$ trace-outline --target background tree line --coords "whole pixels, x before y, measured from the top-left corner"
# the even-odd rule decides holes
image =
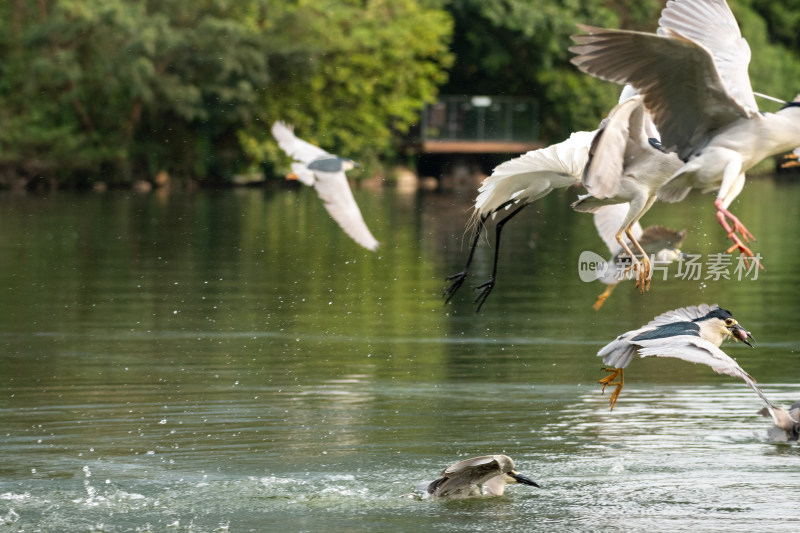
[[[420,109],[441,93],[534,96],[540,101],[543,141],[556,142],[575,129],[592,129],[617,99],[618,88],[581,74],[571,66],[567,49],[577,21],[602,26],[654,30],[662,0],[208,0],[11,0],[0,4],[0,176],[4,180],[43,176],[66,185],[87,185],[96,179],[117,184],[164,170],[175,176],[215,182],[264,166],[280,168],[286,162],[269,136],[269,127],[276,118],[294,123],[303,138],[376,167],[401,157],[409,129],[418,122]],[[729,0],[754,53],[750,69],[755,90],[791,100],[800,78],[800,0]]]

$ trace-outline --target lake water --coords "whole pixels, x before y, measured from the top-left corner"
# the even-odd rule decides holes
[[[757,237],[766,270],[737,280],[732,266],[726,279],[686,279],[675,266],[643,296],[630,283],[621,284],[599,312],[590,307],[604,287],[578,279],[578,254],[588,249],[607,255],[589,217],[567,207],[577,191],[556,192],[523,212],[505,230],[498,285],[479,315],[474,312],[472,287],[487,278],[493,247],[482,241],[470,279],[448,306],[441,302],[446,276],[460,270],[468,252],[465,228],[475,191],[403,194],[392,189],[355,191],[365,217],[382,246],[376,254],[362,250],[338,229],[311,190],[278,189],[143,195],[56,192],[45,196],[0,194],[0,321],[0,432],[0,531],[412,531],[587,530],[796,531],[800,525],[800,446],[767,442],[760,400],[743,383],[705,367],[668,359],[637,359],[626,372],[626,385],[613,412],[596,382],[604,374],[595,352],[611,339],[669,309],[705,302],[727,307],[757,339],[756,349],[729,342],[722,347],[756,378],[773,403],[785,406],[800,398],[800,290],[800,183],[752,179],[732,208]],[[503,497],[455,502],[419,501],[408,496],[418,482],[434,479],[445,466],[467,457],[499,453],[514,457],[518,469],[543,487],[511,486]],[[715,219],[711,195],[694,195],[679,205],[656,205],[643,221],[690,231],[682,250],[707,257],[729,246]]]

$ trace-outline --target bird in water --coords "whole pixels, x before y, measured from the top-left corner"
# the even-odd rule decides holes
[[[612,256],[598,272],[598,279],[607,286],[604,292],[599,295],[593,306],[594,310],[599,310],[621,281],[632,278],[632,274],[629,269],[630,259],[618,243],[615,236],[617,230],[622,224],[630,206],[626,204],[616,204],[601,207],[594,212],[594,223],[598,233],[607,246]],[[631,232],[642,247],[647,257],[651,258],[651,270],[647,276],[652,278],[652,270],[657,267],[663,267],[680,258],[681,254],[680,247],[687,234],[686,230],[678,231],[661,226],[649,226],[643,229],[637,221],[631,228]]]
[[[774,113],[761,113],[758,108],[747,71],[750,60],[750,47],[741,34],[735,18],[724,0],[669,0],[661,14],[657,33],[607,29],[578,25],[585,34],[572,36],[576,44],[569,49],[577,55],[570,60],[582,71],[604,80],[631,85],[643,96],[645,106],[660,133],[662,149],[677,153],[683,163],[661,187],[658,193],[660,199],[669,202],[679,202],[694,188],[708,192],[716,190],[715,207],[718,221],[733,242],[727,253],[737,250],[747,258],[756,257],[747,245],[754,237],[728,208],[744,187],[746,171],[765,158],[800,146],[800,101],[786,102],[782,109]]]
[[[556,189],[583,184],[589,192],[572,204],[573,209],[582,212],[593,212],[605,205],[628,204],[628,209],[615,234],[615,239],[631,259],[632,267],[637,268],[637,286],[643,292],[649,288],[649,259],[632,232],[632,228],[653,204],[659,187],[681,163],[675,154],[665,153],[660,149],[656,131],[645,112],[642,99],[631,90],[624,90],[618,104],[595,132],[574,132],[567,140],[523,155],[498,165],[480,187],[476,199],[471,223],[475,228],[466,265],[462,271],[446,278],[452,283],[444,290],[445,303],[449,302],[467,277],[485,221],[513,208],[511,212],[497,223],[492,273],[489,280],[475,288],[481,291],[475,299],[479,311],[493,289],[497,278],[500,237],[503,226],[525,207]],[[633,245],[642,261],[638,260],[628,243]]]
[[[611,373],[601,380],[603,392],[608,385],[617,385],[610,399],[612,411],[624,384],[623,369],[627,367],[637,354],[642,358],[651,356],[679,358],[690,362],[708,365],[716,372],[742,379],[773,410],[773,405],[756,384],[755,380],[740,367],[738,363],[719,348],[723,341],[729,337],[753,347],[749,340],[754,338],[734,318],[730,312],[715,305],[701,304],[669,311],[656,317],[643,327],[624,333],[602,348],[597,354],[609,368],[603,369]]]
[[[292,173],[287,177],[298,180],[306,185],[314,187],[329,214],[350,237],[363,247],[374,252],[380,244],[372,235],[365,222],[348,183],[345,172],[358,166],[352,160],[336,156],[295,136],[292,127],[278,120],[272,127],[272,133],[282,150],[295,160],[292,164]]]
[[[455,463],[442,471],[439,478],[432,482],[425,482],[416,487],[417,492],[424,498],[443,499],[460,499],[478,497],[498,496],[503,495],[507,484],[522,484],[531,486],[540,487],[536,482],[515,471],[514,461],[506,455],[488,455],[468,459]]]
[[[762,408],[759,412],[762,416],[773,419],[773,425],[767,430],[767,436],[770,441],[779,442],[797,441],[800,437],[800,400],[793,403],[788,410],[778,407],[768,407]]]

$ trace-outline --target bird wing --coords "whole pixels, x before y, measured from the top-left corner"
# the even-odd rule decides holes
[[[572,36],[575,43],[569,50],[577,54],[571,61],[581,70],[601,79],[622,84],[632,84],[644,98],[644,103],[661,135],[662,145],[669,151],[676,151],[684,161],[696,149],[708,141],[709,133],[739,118],[748,118],[757,114],[757,110],[744,107],[729,94],[714,63],[712,55],[706,47],[681,36],[669,28],[662,29],[663,35],[623,30],[611,30],[579,25],[586,34]]]
[[[308,186],[313,186],[316,180],[314,172],[307,168],[305,164],[298,162],[291,163],[292,173],[300,181],[304,184]]]
[[[659,19],[659,34],[669,34],[669,30],[705,47],[712,55],[716,69],[729,96],[743,108],[751,112],[757,112],[758,108],[752,88],[748,72],[748,68],[751,57],[751,50],[746,40],[742,37],[738,23],[725,0],[673,0],[668,2]]]
[[[675,249],[679,247],[685,238],[687,234],[686,230],[678,231],[661,226],[650,226],[645,228],[637,240],[648,255],[655,254],[665,249]]]
[[[566,187],[578,183],[583,172],[588,156],[589,145],[595,132],[574,132],[567,140],[541,149],[530,151],[518,157],[502,163],[495,168],[490,176],[485,179],[478,191],[475,203],[475,212],[480,216],[485,216],[495,212],[506,204],[510,205],[521,201],[529,203],[549,193],[554,188]]]
[[[328,173],[318,171],[314,173],[317,178],[314,186],[326,209],[331,216],[349,236],[362,246],[372,251],[376,250],[379,244],[368,229],[350,188],[344,171]]]
[[[741,379],[756,392],[759,397],[771,408],[772,404],[757,385],[754,379],[738,365],[738,363],[713,344],[698,336],[686,335],[678,335],[676,336],[641,340],[637,341],[639,356],[644,357],[654,356],[659,357],[671,357],[709,366],[717,373],[724,374]]]
[[[709,305],[707,304],[700,304],[696,306],[689,306],[668,311],[657,316],[648,323],[644,328],[651,329],[667,324],[677,322],[689,322],[706,315],[711,311],[720,307],[716,304]]]
[[[453,495],[462,491],[468,492],[473,485],[482,485],[486,480],[503,473],[497,456],[492,455],[473,458],[456,463],[447,468],[439,475],[443,476],[430,484],[428,492],[439,497]]]
[[[642,96],[633,96],[616,105],[610,112],[597,134],[593,138],[589,154],[589,160],[583,176],[583,184],[591,195],[599,199],[611,198],[617,195],[625,164],[628,159],[627,155],[634,153],[648,143],[644,130],[644,118],[645,112]]]
[[[323,157],[333,157],[331,154],[318,147],[300,139],[294,135],[292,126],[280,121],[276,121],[272,127],[272,134],[277,141],[281,149],[294,159],[307,165],[316,159]]]
[[[619,253],[622,249],[615,237],[622,226],[626,215],[630,207],[630,203],[622,203],[602,206],[596,209],[593,213],[594,224],[599,235],[606,245],[612,255]],[[644,233],[638,221],[632,227],[632,233],[638,242]],[[626,242],[630,243],[626,237]]]

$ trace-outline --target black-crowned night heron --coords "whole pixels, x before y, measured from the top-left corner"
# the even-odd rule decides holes
[[[515,471],[514,461],[506,455],[488,455],[468,459],[455,463],[442,471],[439,478],[432,482],[426,482],[419,485],[415,489],[425,497],[440,499],[459,499],[475,497],[498,496],[503,495],[506,484],[518,483],[538,487],[537,483]]]
[[[279,121],[272,126],[272,133],[279,145],[289,156],[296,160],[292,165],[292,178],[297,179],[306,185],[313,186],[322,200],[327,211],[346,233],[360,245],[372,251],[376,250],[379,244],[369,230],[354,198],[344,172],[358,166],[351,160],[333,155],[295,136],[292,127]]]
[[[605,265],[605,270],[596,278],[607,286],[604,292],[598,296],[593,308],[598,311],[620,282],[632,278],[632,274],[629,269],[630,259],[616,240],[616,233],[623,222],[629,210],[627,203],[599,207],[594,213],[594,222],[598,233],[605,243],[612,255]],[[678,231],[661,226],[649,226],[643,230],[638,221],[631,226],[631,232],[643,249],[647,257],[652,257],[651,271],[648,276],[652,276],[652,269],[656,267],[664,267],[681,257],[680,247],[686,236],[686,230]]]
[[[603,392],[608,385],[617,385],[610,399],[612,410],[624,384],[623,370],[637,354],[641,357],[672,357],[710,366],[715,372],[743,379],[766,403],[769,408],[773,407],[750,375],[741,368],[737,362],[718,348],[727,337],[741,341],[752,347],[748,339],[752,339],[752,335],[739,325],[730,312],[715,305],[701,304],[669,311],[658,316],[641,328],[624,333],[603,348],[597,353],[610,368],[604,369],[611,373],[599,382],[603,384]]]
[[[795,401],[788,410],[778,407],[768,407],[762,408],[759,412],[762,416],[773,419],[773,425],[768,429],[767,433],[769,440],[777,442],[797,441],[800,436],[800,401]]]
[[[715,203],[718,220],[734,243],[727,252],[738,250],[747,257],[753,257],[753,252],[745,245],[754,237],[728,209],[745,184],[745,172],[766,157],[788,151],[800,145],[800,102],[788,103],[777,113],[759,113],[747,71],[750,58],[750,50],[733,15],[724,0],[670,0],[662,11],[657,34],[579,26],[586,34],[572,36],[576,44],[569,49],[576,54],[571,60],[580,70],[604,80],[631,85],[644,97],[644,103],[660,133],[663,148],[676,153],[685,162],[659,190],[659,199],[672,202],[680,201],[694,188],[717,192]]]
[[[660,151],[656,131],[643,107],[642,99],[630,88],[622,92],[619,102],[595,132],[576,132],[563,142],[530,152],[501,164],[483,181],[476,199],[471,223],[476,227],[466,265],[462,271],[447,278],[451,283],[443,292],[447,303],[463,283],[468,273],[483,226],[487,219],[513,207],[513,211],[497,223],[492,275],[490,279],[476,288],[481,291],[475,300],[478,312],[496,283],[500,237],[503,226],[526,206],[554,190],[582,183],[589,192],[572,205],[573,209],[583,212],[593,212],[603,205],[626,204],[629,208],[615,236],[620,246],[630,255],[632,264],[638,271],[637,284],[642,292],[649,287],[647,256],[632,234],[632,227],[654,203],[657,189],[681,164],[677,156]],[[645,264],[641,265],[627,243],[633,244]]]

